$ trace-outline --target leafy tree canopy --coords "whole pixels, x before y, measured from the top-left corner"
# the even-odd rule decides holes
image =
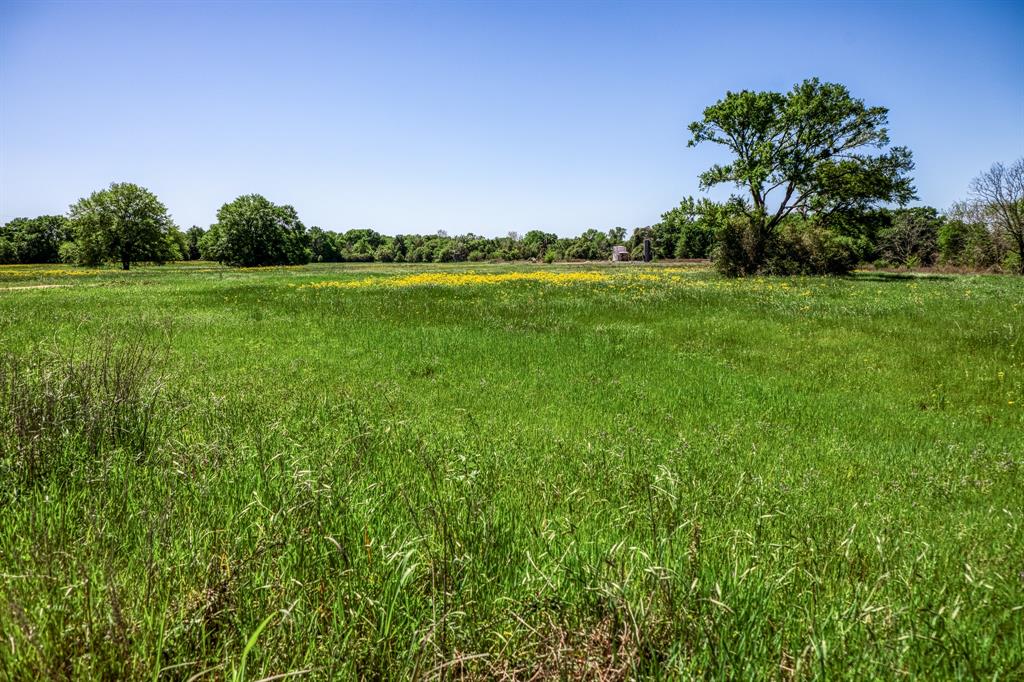
[[[708,141],[726,147],[733,157],[729,163],[714,165],[699,176],[704,189],[728,182],[745,192],[740,205],[751,227],[751,262],[755,269],[764,263],[766,248],[780,223],[794,211],[826,219],[832,214],[862,211],[880,203],[904,204],[916,197],[909,173],[913,168],[912,153],[905,147],[889,147],[886,107],[867,107],[862,100],[853,98],[843,84],[823,83],[815,78],[799,83],[789,93],[744,91],[727,93],[724,98],[704,110],[704,118],[688,126],[692,136],[689,147]]]
[[[73,239],[73,234],[66,217],[58,215],[46,215],[33,218],[15,218],[0,228],[0,243],[4,244],[0,249],[0,262],[21,263],[53,263],[59,261],[59,249],[62,244]]]
[[[94,264],[106,261],[120,262],[126,271],[132,262],[149,261],[162,263],[175,257],[174,236],[175,226],[166,208],[151,191],[132,183],[112,183],[109,188],[95,192],[71,206],[69,214],[76,238],[78,258],[85,263]]]
[[[241,196],[221,207],[217,214],[217,222],[201,240],[200,247],[204,256],[230,265],[255,266],[301,264],[310,261],[309,237],[294,208],[287,205],[277,206],[259,194]]]
[[[185,232],[186,242],[187,246],[182,255],[187,260],[198,260],[201,256],[200,247],[200,243],[206,231],[199,226],[194,225]]]

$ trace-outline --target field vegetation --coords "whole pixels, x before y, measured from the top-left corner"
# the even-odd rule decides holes
[[[713,677],[724,679],[1020,678],[1024,669],[1024,280],[1003,276],[721,277],[705,266],[333,265],[248,269],[198,263],[136,267],[0,266],[0,677],[7,679],[393,679]]]

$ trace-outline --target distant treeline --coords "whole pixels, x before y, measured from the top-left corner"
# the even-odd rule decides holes
[[[714,203],[689,200],[664,215],[662,222],[652,226],[632,229],[617,227],[608,230],[590,229],[575,237],[560,237],[556,234],[533,229],[522,234],[512,232],[500,237],[487,237],[475,234],[450,235],[443,231],[428,235],[411,234],[385,235],[371,229],[356,229],[340,232],[315,226],[304,232],[303,245],[311,262],[384,262],[437,263],[500,261],[525,261],[548,262],[578,260],[610,260],[613,246],[624,244],[635,258],[641,258],[643,239],[652,238],[657,258],[709,258],[714,232]],[[188,244],[188,256],[225,262],[242,261],[229,253],[234,238],[225,234],[225,221],[221,220],[207,231],[195,226],[185,233]]]
[[[653,225],[633,228],[589,229],[578,236],[566,238],[535,229],[521,235],[514,232],[502,237],[486,237],[474,234],[384,235],[369,228],[337,232],[314,226],[307,231],[308,260],[314,262],[375,262],[442,263],[499,261],[610,261],[613,246],[624,244],[633,260],[641,260],[644,240],[650,238],[653,256],[659,260],[712,258],[733,214],[728,205],[688,197]],[[857,215],[855,220],[835,220],[830,227],[830,243],[817,243],[805,237],[816,233],[812,221],[797,214],[786,218],[780,231],[784,238],[801,242],[788,252],[796,258],[840,261],[806,271],[842,272],[865,262],[879,266],[926,267],[941,265],[980,270],[1016,269],[1016,256],[1009,241],[961,203],[944,214],[932,207],[880,209]],[[182,259],[224,260],[217,250],[217,228],[207,232],[196,226],[187,231],[188,253]],[[798,263],[776,264],[776,271],[802,271]],[[793,253],[802,246],[803,253]]]
[[[712,257],[730,223],[731,212],[728,205],[689,197],[667,213],[654,225],[634,228],[588,229],[579,236],[566,238],[538,230],[492,238],[473,234],[385,235],[371,229],[356,229],[340,232],[302,226],[292,208],[275,206],[258,195],[249,195],[224,206],[249,208],[252,202],[263,203],[268,212],[285,211],[257,234],[246,229],[253,222],[250,215],[230,216],[222,209],[221,220],[209,229],[194,226],[183,232],[170,223],[164,233],[156,230],[145,249],[139,243],[127,262],[209,260],[241,265],[295,264],[313,262],[449,263],[495,261],[609,261],[613,245],[625,245],[633,259],[641,259],[644,239],[650,239],[655,259],[699,259]],[[818,271],[840,272],[866,262],[882,266],[925,267],[943,265],[982,270],[1017,269],[1016,255],[1008,238],[991,228],[966,204],[958,204],[944,214],[931,207],[881,209],[858,215],[855,222],[834,221],[827,242],[805,238],[815,233],[810,221],[797,214],[788,217],[779,233],[795,243],[785,252],[795,259],[819,259]],[[0,227],[0,263],[95,263],[124,260],[102,245],[88,246],[92,226],[78,226],[66,215],[48,215],[35,218],[17,218]],[[227,233],[234,221],[249,238],[245,244]],[[775,270],[800,271],[799,263],[790,263]]]

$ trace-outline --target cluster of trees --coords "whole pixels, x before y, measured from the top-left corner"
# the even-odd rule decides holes
[[[590,228],[577,237],[562,238],[553,233],[533,229],[521,235],[513,231],[502,237],[487,237],[471,233],[451,236],[442,230],[433,235],[405,234],[389,236],[370,229],[354,229],[338,233],[314,225],[302,236],[296,236],[296,245],[301,241],[308,253],[287,262],[384,262],[439,263],[492,261],[519,261],[550,262],[572,260],[609,260],[614,245],[625,244],[638,259],[644,237],[653,237],[657,242],[656,256],[663,258],[706,258],[710,250],[712,225],[694,209],[694,205],[716,206],[706,200],[698,205],[691,199],[664,215],[662,222],[650,227],[636,228],[628,238],[626,228],[616,227],[606,231]],[[195,248],[190,248],[188,258],[200,258],[234,264],[271,264],[279,261],[272,259],[251,258],[247,260],[228,257],[220,244],[226,243],[221,231],[226,219],[219,215],[219,222],[206,232],[196,225],[186,233]]]
[[[539,230],[493,238],[471,234],[451,236],[442,231],[434,235],[383,235],[371,229],[356,229],[338,233],[315,227],[307,229],[292,206],[274,204],[259,194],[240,196],[217,211],[217,221],[207,231],[196,225],[183,232],[174,223],[165,207],[151,191],[131,183],[115,183],[72,204],[67,215],[15,219],[0,228],[0,263],[38,263],[59,262],[95,265],[111,261],[128,270],[133,263],[204,259],[240,266],[286,265],[313,262],[453,262],[499,260],[508,261],[609,260],[613,245],[625,243],[638,255],[644,237],[654,237],[657,257],[706,257],[710,243],[711,227],[704,214],[717,208],[710,202],[688,200],[665,215],[659,225],[634,230],[630,239],[622,226],[606,231],[591,229],[572,239]]]
[[[956,204],[943,215],[931,207],[919,207],[883,212],[885,219],[878,231],[873,262],[879,265],[891,265],[911,267],[950,266],[976,270],[999,270],[1021,273],[1021,249],[1014,234],[1014,222],[1001,220],[993,209],[993,205],[975,198]],[[1018,164],[1024,173],[1024,160]],[[1023,204],[1018,200],[1018,212]]]
[[[17,263],[55,263],[60,261],[60,247],[74,238],[67,217],[59,215],[45,215],[34,218],[17,218],[0,227],[0,264]]]
[[[334,233],[315,226],[307,230],[292,205],[276,205],[258,194],[241,196],[221,207],[208,231],[196,226],[182,233],[175,225],[165,207],[151,191],[130,183],[116,183],[74,203],[67,215],[15,219],[0,228],[0,262],[117,262],[126,270],[132,262],[204,259],[240,266],[299,264],[310,262],[413,262],[607,260],[616,244],[624,244],[636,258],[649,238],[655,258],[712,258],[723,274],[842,274],[863,262],[908,266],[948,265],[979,269],[1003,269],[1024,273],[1024,157],[1008,166],[998,163],[972,181],[969,198],[943,214],[930,207],[904,208],[917,195],[910,176],[914,166],[910,150],[889,144],[886,108],[867,106],[841,85],[808,79],[787,92],[731,92],[704,111],[703,119],[690,125],[690,146],[708,143],[725,147],[731,161],[713,166],[699,176],[703,190],[727,183],[740,190],[723,203],[689,197],[665,214],[656,225],[634,229],[588,230],[576,238],[564,238],[538,230],[493,239],[477,235],[383,235],[367,228]]]
[[[182,258],[187,251],[187,237],[176,228],[165,207],[152,192],[132,183],[112,183],[109,188],[95,192],[72,205],[66,216],[48,215],[35,218],[17,218],[0,227],[0,263],[76,263],[93,265],[105,262],[118,262],[127,270],[131,263],[143,261],[161,263]]]

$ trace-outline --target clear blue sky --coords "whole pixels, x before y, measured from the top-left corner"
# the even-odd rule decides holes
[[[337,230],[369,226],[383,232],[474,232],[490,235],[539,228],[569,236],[587,228],[648,225],[687,194],[697,194],[697,173],[722,156],[709,148],[688,149],[686,125],[729,89],[786,89],[809,75],[843,83],[869,104],[889,106],[892,140],[914,150],[921,201],[942,208],[964,195],[969,179],[996,160],[1010,161],[1024,154],[1024,3],[672,3],[668,2],[170,3],[0,3],[0,219],[63,212],[78,198],[113,181],[136,181],[157,193],[181,227],[213,223],[218,206],[238,195],[255,192],[296,207],[304,223]]]

